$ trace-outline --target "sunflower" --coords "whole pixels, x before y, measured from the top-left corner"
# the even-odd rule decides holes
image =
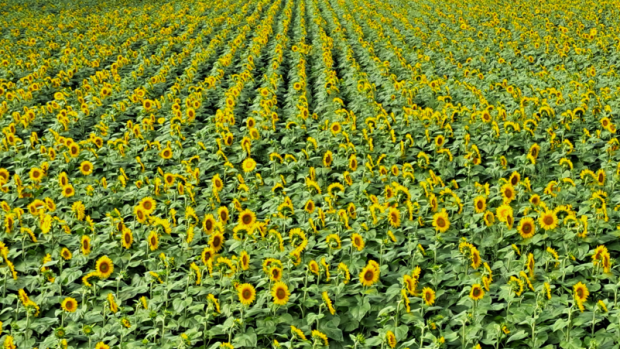
[[[536,206],[538,206],[540,204],[541,200],[539,195],[538,194],[534,194],[530,197],[529,202],[532,204]]]
[[[83,161],[80,165],[80,172],[85,176],[92,174],[93,170],[93,164],[89,161]]]
[[[487,211],[484,216],[485,225],[487,226],[491,226],[493,225],[495,221],[495,217],[493,213],[491,211]]]
[[[510,183],[506,183],[501,187],[500,192],[502,193],[503,199],[504,204],[508,204],[515,199],[515,192],[514,188]]]
[[[61,304],[62,309],[68,312],[74,312],[77,310],[78,304],[77,302],[74,298],[68,297],[64,299]]]
[[[133,235],[130,229],[126,228],[122,230],[121,242],[123,247],[127,249],[129,249],[131,246],[133,242]]]
[[[215,189],[215,190],[219,192],[220,191],[224,188],[224,183],[220,177],[219,178],[219,174],[217,174],[213,177],[212,182],[213,186]]]
[[[203,228],[204,230],[207,235],[211,235],[214,231],[216,224],[215,218],[214,218],[212,214],[208,214],[203,221]]]
[[[327,336],[323,333],[317,330],[312,330],[312,337],[322,340],[324,346],[329,346]]]
[[[378,281],[379,277],[379,274],[375,267],[369,264],[365,267],[364,267],[359,276],[360,279],[360,283],[364,286],[371,286]]]
[[[482,299],[484,295],[484,291],[480,284],[474,284],[471,289],[470,294],[469,296],[475,301]]]
[[[599,186],[600,184],[600,186],[604,185],[606,177],[606,173],[605,172],[603,169],[599,169],[596,173],[596,180]]]
[[[545,230],[549,230],[553,229],[557,227],[558,219],[554,211],[547,210],[547,211],[540,216],[539,221],[539,225]]]
[[[247,157],[242,163],[242,168],[245,173],[253,172],[256,167],[256,162],[254,159]]]
[[[521,219],[521,220],[518,226],[518,231],[521,236],[524,239],[530,238],[535,235],[536,229],[535,223],[533,219],[529,217],[528,217]]]
[[[481,196],[479,196],[474,199],[474,204],[475,212],[477,213],[481,213],[485,211],[486,209],[486,201],[485,197]]]
[[[352,171],[356,171],[356,170],[358,166],[358,162],[357,158],[355,154],[352,154],[349,158],[349,167],[351,170]]]
[[[62,196],[67,198],[70,197],[74,196],[75,192],[75,191],[72,185],[70,183],[62,188]]]
[[[60,254],[62,258],[66,260],[70,260],[72,257],[72,253],[65,247],[63,247]]]
[[[153,251],[157,249],[159,244],[159,239],[158,235],[155,231],[151,231],[148,236],[147,241],[148,244],[151,251]]]
[[[308,200],[304,206],[304,210],[310,214],[314,212],[315,208],[316,207],[314,202],[312,201],[314,200]]]
[[[247,209],[245,210],[244,210],[239,214],[238,223],[244,227],[249,228],[253,227],[256,221],[256,215],[251,210]]]
[[[164,181],[164,182],[166,186],[170,187],[175,184],[174,183],[176,178],[174,174],[167,173],[163,175]]]
[[[243,305],[250,305],[255,299],[256,293],[255,289],[251,284],[245,283],[240,285],[237,288],[239,300]]]
[[[156,207],[156,203],[154,199],[150,197],[145,197],[140,201],[139,205],[144,211],[147,215],[151,214],[155,211]]]
[[[333,156],[332,152],[328,150],[324,155],[323,159],[323,163],[324,167],[331,167],[331,165],[333,161]]]
[[[104,343],[102,342],[98,342],[95,347],[95,349],[110,349],[110,347]]]
[[[147,219],[147,214],[143,208],[141,207],[143,206],[136,206],[134,209],[134,211],[136,218],[139,223],[146,223]]]
[[[362,236],[356,233],[353,233],[351,237],[352,245],[359,251],[360,251],[364,248],[365,244],[364,240]]]
[[[223,234],[222,234],[218,232],[214,234],[210,238],[209,242],[210,246],[213,250],[215,253],[219,252],[222,248],[224,244],[224,239],[225,241]]]
[[[435,292],[430,288],[426,287],[422,289],[422,297],[426,304],[427,305],[433,305],[435,301]]]
[[[520,181],[520,174],[516,171],[512,173],[508,180],[511,185],[514,186],[518,185]]]
[[[82,254],[86,255],[90,254],[91,250],[91,241],[89,236],[85,235],[83,235],[81,239],[81,248]]]
[[[96,264],[96,268],[97,276],[102,279],[106,279],[113,273],[114,269],[113,263],[111,259],[106,256],[103,256],[97,260]]]
[[[207,248],[205,247],[202,252],[201,255],[201,259],[203,263],[204,264],[206,265],[210,262],[209,261],[213,260],[214,256],[216,255],[215,251],[211,248]]]
[[[69,151],[71,156],[75,158],[76,157],[78,156],[80,152],[80,148],[79,147],[76,143],[72,143],[69,147]]]
[[[528,154],[530,156],[535,160],[536,160],[539,154],[540,150],[540,146],[537,144],[533,144],[530,148]]]
[[[272,281],[280,281],[281,278],[282,280],[282,268],[276,265],[275,265],[270,268],[269,269],[269,279]]]
[[[580,303],[584,303],[587,299],[589,295],[589,291],[586,285],[581,282],[580,282],[573,286],[574,290],[574,297],[576,301]]]
[[[288,287],[285,283],[281,282],[276,282],[272,288],[271,293],[273,298],[273,302],[278,305],[284,305],[288,302],[290,294]]]
[[[220,223],[225,224],[226,224],[229,218],[229,211],[227,207],[223,206],[219,208],[218,209],[217,213],[219,218]]]
[[[249,268],[250,259],[249,255],[246,251],[242,251],[239,257],[240,262],[242,270],[248,270]]]
[[[527,261],[526,266],[529,273],[529,276],[533,278],[534,276],[535,262],[534,257],[532,253],[529,253],[527,259]]]
[[[318,263],[315,261],[313,260],[309,262],[308,267],[311,272],[316,275],[319,276],[320,269]]]
[[[401,223],[400,211],[394,207],[390,207],[388,213],[388,220],[391,226],[394,227],[399,227]]]
[[[35,168],[37,167],[33,168],[32,168],[29,173],[29,176],[32,181],[36,183],[40,182],[43,176],[43,171],[39,168]]]
[[[341,132],[342,130],[341,124],[338,122],[334,122],[331,126],[330,130],[331,130],[332,133],[336,134]]]
[[[393,332],[391,331],[387,331],[386,335],[386,339],[390,348],[395,348],[397,344],[397,341],[395,336]]]
[[[172,150],[170,147],[165,147],[160,153],[160,157],[167,160],[167,159],[171,159],[173,155],[173,151]]]
[[[440,232],[443,233],[447,231],[450,227],[450,223],[448,215],[445,209],[442,210],[442,211],[435,214],[434,213],[432,225]]]

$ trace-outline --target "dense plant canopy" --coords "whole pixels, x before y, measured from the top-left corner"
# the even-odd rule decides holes
[[[30,1],[6,0],[0,6],[0,252],[0,342],[7,348],[459,348],[506,347],[617,348],[620,342],[619,271],[614,259],[619,250],[620,146],[616,133],[620,80],[617,76],[620,7],[614,1],[273,0],[169,1]]]

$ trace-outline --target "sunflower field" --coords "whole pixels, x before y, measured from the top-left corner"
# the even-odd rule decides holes
[[[152,0],[5,0],[0,3],[0,339],[4,349],[25,348],[313,348],[620,348],[619,267],[615,260],[620,250],[620,142],[616,136],[620,97],[620,6],[617,1],[329,0]]]

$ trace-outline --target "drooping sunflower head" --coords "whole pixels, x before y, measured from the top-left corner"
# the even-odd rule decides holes
[[[390,348],[395,348],[397,344],[397,341],[395,336],[393,332],[392,331],[388,331],[386,334],[386,339]]]
[[[319,275],[319,266],[317,262],[313,260],[309,262],[308,267],[310,271],[314,274]]]
[[[251,285],[247,283],[238,286],[237,288],[239,301],[244,305],[249,305],[254,301],[256,293],[255,288]]]

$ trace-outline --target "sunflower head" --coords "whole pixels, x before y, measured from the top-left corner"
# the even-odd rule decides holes
[[[470,293],[470,297],[475,301],[482,299],[484,295],[484,291],[480,284],[474,284],[471,289]]]
[[[218,232],[212,235],[210,241],[209,240],[210,245],[214,252],[219,252],[224,244],[224,235]]]
[[[256,215],[250,210],[247,209],[242,211],[239,215],[239,224],[246,227],[250,227],[254,225],[256,221]]]
[[[486,201],[485,197],[481,196],[479,196],[474,199],[474,208],[476,213],[481,213],[485,211],[486,209]]]
[[[518,227],[518,231],[522,238],[526,239],[532,237],[535,233],[536,229],[534,221],[532,218],[526,217],[521,220]]]
[[[388,344],[390,348],[395,348],[397,344],[397,341],[395,336],[393,332],[392,331],[388,331],[386,334],[386,339]]]
[[[359,276],[360,278],[360,283],[364,286],[371,286],[378,281],[379,277],[379,274],[377,269],[373,266],[369,264],[365,267],[364,267]]]
[[[255,299],[256,292],[254,287],[250,284],[246,283],[238,286],[237,288],[239,301],[244,305],[250,305]]]
[[[433,219],[432,225],[434,226],[436,230],[442,233],[446,232],[450,227],[450,222],[446,211],[444,208],[441,212],[434,214]]]
[[[546,211],[540,216],[539,221],[540,226],[545,230],[549,230],[553,229],[557,227],[558,219],[554,211]]]
[[[431,289],[427,287],[424,287],[422,291],[422,297],[426,304],[426,305],[430,305],[434,304],[435,300],[435,292]]]
[[[274,303],[278,305],[284,305],[288,302],[290,294],[288,287],[285,283],[281,282],[276,282],[272,288],[271,292],[273,299]]]
[[[77,310],[78,304],[76,300],[74,298],[68,297],[69,298],[65,298],[62,303],[61,306],[63,309],[64,310],[68,312],[74,312]]]
[[[111,259],[107,256],[103,256],[97,260],[96,267],[96,271],[99,277],[103,279],[106,279],[113,273],[114,269],[113,263]]]

